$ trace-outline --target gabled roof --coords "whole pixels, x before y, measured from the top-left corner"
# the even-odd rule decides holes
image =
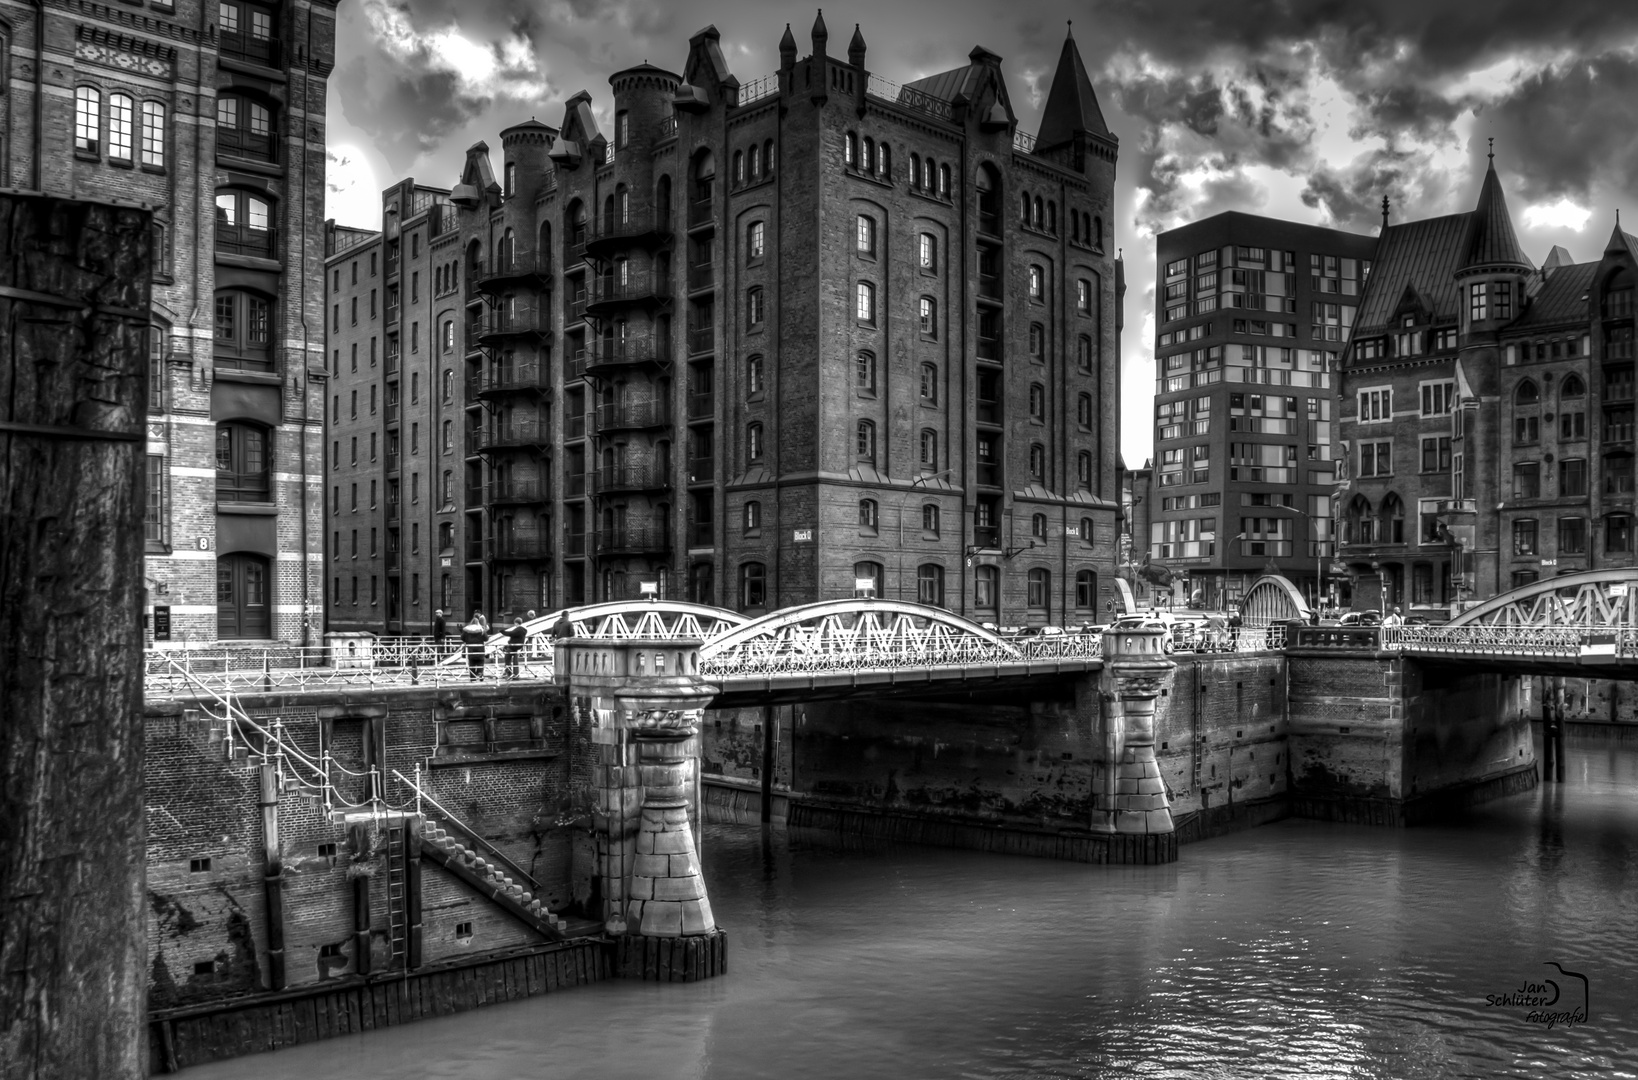
[[[1458,268],[1499,265],[1509,265],[1534,269],[1520,247],[1492,159],[1484,179],[1477,205],[1470,216],[1461,247],[1463,257]]]
[[[1570,322],[1586,323],[1588,319],[1587,295],[1599,263],[1580,263],[1557,266],[1535,293],[1522,317],[1508,327],[1506,331],[1525,330]]]
[[[1604,250],[1604,255],[1625,253],[1638,261],[1638,239],[1622,230],[1617,223]]]
[[[906,88],[915,90],[942,101],[954,101],[958,95],[971,100],[984,66],[975,62],[964,66],[904,84]]]
[[[1087,132],[1108,137],[1109,132],[1090,80],[1072,36],[1067,35],[1043,112],[1037,139],[1037,148],[1044,149],[1070,142],[1076,132]]]
[[[1462,241],[1468,230],[1471,212],[1387,226],[1380,236],[1370,274],[1356,320],[1356,328],[1378,329],[1389,325],[1407,287],[1411,287],[1426,302],[1435,318],[1453,318],[1461,314],[1454,273],[1462,264]]]

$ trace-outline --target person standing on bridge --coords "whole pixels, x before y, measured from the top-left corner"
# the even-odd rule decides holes
[[[435,657],[441,658],[444,652],[444,646],[448,633],[446,615],[443,609],[437,609],[434,613],[432,632]]]
[[[529,634],[522,616],[514,616],[513,623],[503,633],[507,640],[505,647],[505,678],[516,679],[519,675],[519,664],[524,644]]]
[[[475,611],[472,620],[462,626],[460,633],[461,640],[466,648],[470,679],[475,681],[482,678],[485,661],[485,644],[488,634],[488,628],[480,613]]]
[[[1404,621],[1399,607],[1395,606],[1392,610],[1381,622],[1382,627],[1387,628],[1396,628],[1404,626]]]

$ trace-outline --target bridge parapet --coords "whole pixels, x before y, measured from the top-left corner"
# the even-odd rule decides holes
[[[1155,715],[1158,698],[1176,668],[1165,652],[1166,631],[1158,628],[1124,628],[1104,633],[1101,684],[1105,764],[1102,789],[1094,799],[1093,830],[1131,838],[1127,843],[1148,847],[1159,844],[1158,861],[1176,861],[1176,837],[1165,786],[1155,754]],[[1111,861],[1148,862],[1150,858],[1118,857]]]

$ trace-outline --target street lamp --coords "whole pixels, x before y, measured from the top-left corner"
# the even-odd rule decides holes
[[[1279,505],[1268,508],[1272,510],[1287,510],[1302,514],[1310,523],[1310,535],[1314,540],[1316,551],[1316,583],[1314,597],[1315,608],[1316,614],[1321,603],[1321,598],[1323,590],[1323,556],[1321,546],[1322,542],[1317,536],[1317,529],[1313,526],[1316,518],[1310,513],[1295,506],[1288,506]]]

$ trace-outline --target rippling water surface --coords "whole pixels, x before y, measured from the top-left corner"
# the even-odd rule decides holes
[[[715,913],[730,932],[730,975],[702,984],[672,986],[619,982],[189,1070],[189,1080],[571,1077],[1009,1078],[1066,1077],[1638,1077],[1638,746],[1571,749],[1569,781],[1482,807],[1447,825],[1402,831],[1291,821],[1187,846],[1171,868],[1108,868],[906,846],[845,846],[820,834],[719,825],[707,829],[705,860]],[[1580,980],[1560,975],[1548,962],[1589,977],[1587,1023],[1550,1028],[1527,1020],[1527,1007],[1489,1007],[1486,999],[1550,977],[1563,992],[1556,1010],[1583,1006]]]

